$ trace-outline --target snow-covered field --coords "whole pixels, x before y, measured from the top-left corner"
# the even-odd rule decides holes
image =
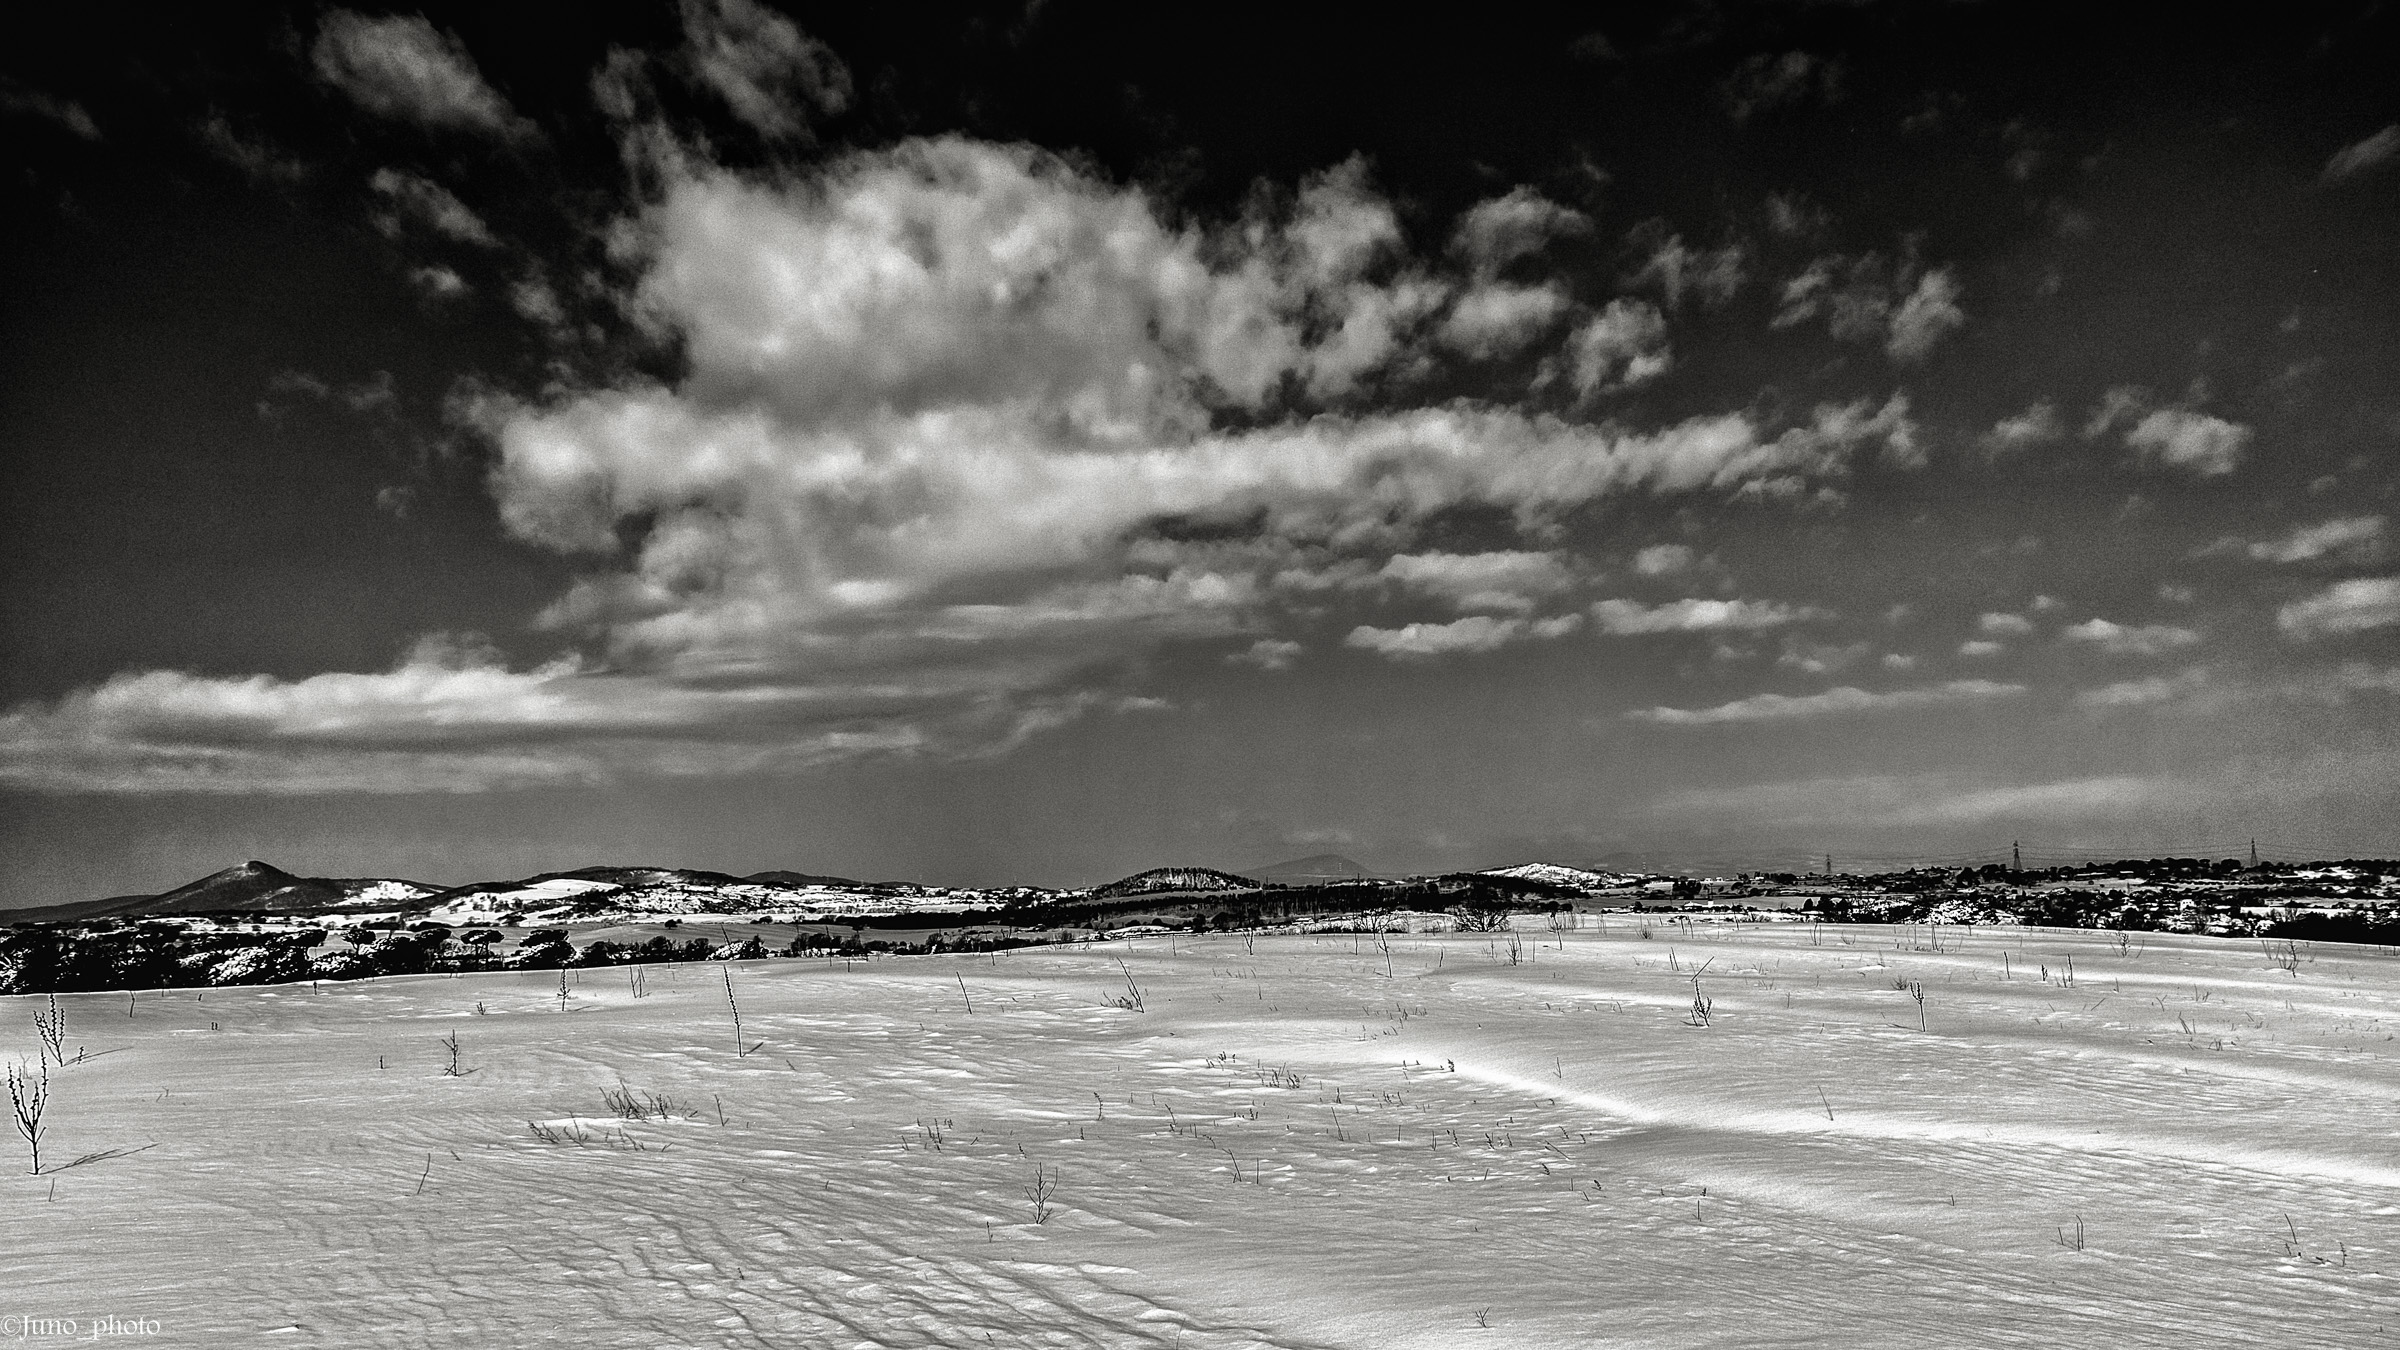
[[[518,972],[330,986],[62,997],[70,1065],[53,1071],[46,1163],[122,1148],[130,1154],[0,1182],[0,1314],[155,1326],[130,1338],[161,1345],[1411,1347],[2400,1345],[2400,956],[2319,946],[2283,970],[2254,942],[2011,929],[1925,930],[1636,923],[1619,916],[1603,931],[1507,935],[1176,937],[986,956],[679,965],[570,974]],[[0,1054],[32,1056],[31,998],[0,1005]],[[665,1118],[619,1119],[602,1100],[616,1088],[671,1098]],[[725,974],[751,1044],[738,1055]]]

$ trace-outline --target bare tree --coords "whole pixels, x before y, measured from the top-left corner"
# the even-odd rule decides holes
[[[41,1172],[40,1147],[44,1131],[43,1117],[49,1094],[47,1061],[37,1064],[36,1076],[29,1076],[21,1062],[7,1066],[5,1077],[14,1121],[19,1132],[27,1141],[30,1152],[30,1172],[37,1175]]]
[[[1055,1193],[1058,1177],[1056,1173],[1045,1167],[1038,1167],[1035,1177],[1024,1192],[1032,1206],[1034,1221],[1038,1224],[1045,1224],[1055,1211],[1050,1202]]]
[[[47,1012],[35,1012],[33,1019],[42,1053],[46,1053],[48,1059],[64,1065],[63,1048],[64,1014],[53,993],[47,997]]]

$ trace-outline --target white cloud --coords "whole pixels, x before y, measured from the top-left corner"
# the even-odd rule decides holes
[[[1964,292],[1951,269],[1944,267],[1925,271],[1891,317],[1886,351],[1895,360],[1912,364],[1926,359],[1943,336],[1966,324],[1966,313],[1957,302]]]
[[[2064,428],[2055,404],[2046,399],[2035,402],[2022,412],[1998,421],[1985,436],[1982,442],[1987,451],[1997,454],[2021,450],[2056,441],[2064,436]]]
[[[1824,617],[1822,611],[1770,601],[1685,598],[1650,607],[1618,597],[1595,602],[1589,609],[1602,632],[1612,635],[1638,635],[1659,633],[1758,630]]]
[[[2277,616],[2278,628],[2288,636],[2300,639],[2340,636],[2400,623],[2400,577],[2350,579],[2336,583],[2316,595],[2281,606]]]
[[[2006,644],[1997,641],[1981,639],[1963,641],[1957,651],[1960,656],[1972,659],[1984,659],[2000,655],[2006,651]]]
[[[953,735],[964,745],[1020,738],[1062,707],[986,710],[964,691],[939,689],[939,676],[914,691],[873,685],[774,691],[713,688],[646,676],[600,673],[567,658],[527,671],[509,671],[487,650],[431,638],[387,673],[325,673],[293,681],[263,676],[212,678],[166,671],[122,675],[49,706],[26,705],[0,717],[0,781],[19,788],[180,793],[440,793],[602,782],[630,773],[684,775],[783,769],[878,749],[934,748]]]
[[[1668,794],[1653,804],[1655,814],[1729,816],[1754,824],[1855,826],[1863,822],[1892,827],[1973,824],[2009,819],[2053,819],[2075,823],[2140,815],[2162,804],[2173,810],[2191,801],[2191,788],[2170,778],[2117,775],[2019,785],[1992,786],[1954,774],[1906,774],[1775,782]]]
[[[2062,637],[2070,641],[2089,644],[2110,655],[2131,656],[2153,656],[2193,645],[2201,641],[2201,635],[2192,629],[2162,624],[2127,626],[2096,617],[2083,623],[2072,625],[2062,630]]]
[[[1569,337],[1563,351],[1543,368],[1543,382],[1563,377],[1580,394],[1588,398],[1613,389],[1641,385],[1667,372],[1672,362],[1663,315],[1649,301],[1618,298],[1579,325]]]
[[[1816,98],[1830,103],[1838,100],[1841,93],[1841,62],[1829,61],[1804,51],[1795,50],[1779,54],[1760,53],[1749,57],[1719,85],[1719,93],[1735,122],[1743,122],[1759,112]]]
[[[338,8],[326,14],[311,53],[316,74],[371,113],[432,128],[474,130],[513,139],[531,136],[535,132],[483,78],[473,58],[455,37],[438,32],[424,17],[400,14],[376,19]]]
[[[282,153],[263,137],[248,134],[236,128],[222,113],[213,111],[197,125],[197,135],[203,146],[223,161],[236,167],[252,180],[264,182],[296,182],[309,176],[308,165]]]
[[[499,243],[483,220],[445,187],[423,177],[386,167],[378,170],[369,181],[373,190],[392,205],[376,222],[386,235],[398,235],[404,218],[411,218],[445,238],[486,247],[497,247]]]
[[[528,674],[481,658],[441,678],[486,700],[488,716],[410,694],[426,663],[379,674],[223,681],[153,672],[11,714],[0,774],[53,786],[263,781],[281,763],[294,783],[333,784],[372,760],[396,783],[483,785],[790,764],[877,749],[969,754],[1123,701],[1142,658],[1168,640],[1259,641],[1286,612],[1310,616],[1391,580],[1504,613],[1360,634],[1365,648],[1404,655],[1558,637],[1589,621],[1578,613],[1537,620],[1518,606],[1581,569],[1571,558],[1499,548],[1471,563],[1427,550],[1418,536],[1437,519],[1471,507],[1539,539],[1571,507],[1625,494],[1795,497],[1848,474],[1862,455],[1912,463],[1916,438],[1905,398],[1821,405],[1790,424],[1730,411],[1643,429],[1470,400],[1409,404],[1409,373],[1441,359],[1430,329],[1457,287],[1407,251],[1395,214],[1355,162],[1307,179],[1292,198],[1224,222],[1172,222],[1146,196],[1035,149],[946,137],[737,175],[692,153],[660,159],[653,191],[612,233],[629,288],[613,300],[684,358],[676,378],[454,399],[457,417],[495,442],[491,492],[512,536],[578,557],[579,578],[537,621],[580,662]],[[286,702],[349,698],[415,747],[323,750],[275,720],[212,714],[180,741],[119,710],[174,697],[237,705],[261,689]],[[1695,629],[1785,623],[1808,613],[1752,601],[1600,610],[1619,626]],[[463,294],[456,272],[425,268],[420,285]]]
[[[1871,645],[1862,641],[1847,643],[1821,643],[1786,634],[1776,664],[1780,667],[1795,669],[1810,675],[1826,675],[1846,669],[1866,657],[1872,650]]]
[[[1956,680],[1939,685],[1872,693],[1852,686],[1841,686],[1814,694],[1795,696],[1767,693],[1708,708],[1688,709],[1662,707],[1634,710],[1627,717],[1660,725],[1689,726],[1792,721],[1822,717],[1910,709],[2013,697],[2026,693],[2026,686],[1981,680]]]
[[[1836,254],[1819,257],[1785,283],[1771,327],[1781,329],[1825,319],[1830,335],[1841,341],[1881,341],[1893,361],[1912,364],[1926,359],[1942,338],[1965,323],[1967,315],[1958,302],[1964,290],[1950,267],[1923,269],[1912,255],[1894,263],[1873,252],[1855,257]]]
[[[1428,553],[1395,555],[1386,562],[1379,575],[1420,593],[1444,599],[1459,609],[1499,609],[1528,613],[1540,599],[1573,586],[1575,576],[1558,553],[1499,551],[1471,555]]]
[[[2382,167],[2400,157],[2400,124],[2392,124],[2336,152],[2327,161],[2322,175],[2325,182],[2338,182]]]
[[[1592,222],[1584,214],[1551,201],[1529,186],[1519,186],[1504,196],[1480,202],[1463,214],[1455,227],[1450,244],[1451,252],[1467,263],[1476,276],[1492,276],[1515,261],[1540,251],[1555,239],[1589,234]]]
[[[1646,576],[1676,575],[1689,570],[1695,563],[1694,549],[1680,544],[1658,544],[1642,548],[1634,555],[1633,562],[1636,572]]]
[[[1574,306],[1563,285],[1555,282],[1529,285],[1482,279],[1459,293],[1442,321],[1439,334],[1447,347],[1478,360],[1511,356],[1543,337]]]
[[[1977,631],[1988,636],[2017,636],[2027,634],[2034,630],[2030,621],[2018,614],[2005,612],[1987,612],[1980,615],[1977,621]]]
[[[2152,677],[2118,682],[2081,691],[2076,696],[2077,705],[2093,709],[2107,709],[2151,706],[2180,700],[2209,687],[2215,677],[2204,667],[2194,667],[2172,676]]]
[[[2332,555],[2354,563],[2371,563],[2381,557],[2385,518],[2379,514],[2332,519],[2312,525],[2298,527],[2280,539],[2248,543],[2246,553],[2253,559],[2285,564],[2312,561]]]
[[[1643,262],[1625,281],[1630,288],[1656,287],[1669,310],[1680,307],[1687,296],[1696,296],[1704,306],[1717,307],[1732,301],[1747,279],[1745,249],[1737,242],[1715,250],[1693,249],[1662,220],[1650,220],[1635,227],[1628,235],[1629,244],[1643,251]]]
[[[812,119],[840,114],[848,105],[853,90],[848,69],[828,46],[800,30],[789,19],[750,0],[682,0],[681,15],[686,42],[683,56],[695,78],[718,96],[737,118],[768,139],[807,142]]]
[[[455,270],[445,265],[434,264],[412,269],[408,274],[410,280],[427,300],[438,303],[464,298],[473,289]]]
[[[2233,472],[2254,436],[2250,428],[2214,416],[2183,408],[2167,408],[2148,413],[2126,435],[2126,444],[2137,452],[2174,467],[2187,468],[2205,477]]]
[[[1581,624],[1581,615],[1569,614],[1543,620],[1499,619],[1477,614],[1442,624],[1414,623],[1391,629],[1360,625],[1347,634],[1344,645],[1371,650],[1394,659],[1421,658],[1461,652],[1486,652],[1522,639],[1554,639],[1574,632]]]
[[[1303,644],[1288,640],[1263,638],[1255,641],[1245,650],[1225,658],[1231,663],[1252,665],[1267,671],[1281,671],[1289,668],[1305,650]]]

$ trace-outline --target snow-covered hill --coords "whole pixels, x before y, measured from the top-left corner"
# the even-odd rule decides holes
[[[1515,878],[1571,888],[1587,894],[1638,884],[1639,878],[1600,873],[1562,865],[1543,862],[1534,862],[1507,867],[1486,869],[1480,875]]]

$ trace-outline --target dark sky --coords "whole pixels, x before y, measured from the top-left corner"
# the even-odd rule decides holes
[[[776,7],[697,0],[644,6],[76,8],[0,56],[7,238],[0,255],[0,906],[163,888],[252,855],[301,872],[460,881],[604,861],[990,882],[1082,883],[1169,861],[1238,867],[1333,850],[1385,871],[1617,858],[1722,869],[2047,852],[2400,854],[2400,593],[2389,520],[2400,469],[2400,22],[2384,4],[2262,6],[2201,24],[2188,8],[1824,3],[1293,14],[1288,6]]]

